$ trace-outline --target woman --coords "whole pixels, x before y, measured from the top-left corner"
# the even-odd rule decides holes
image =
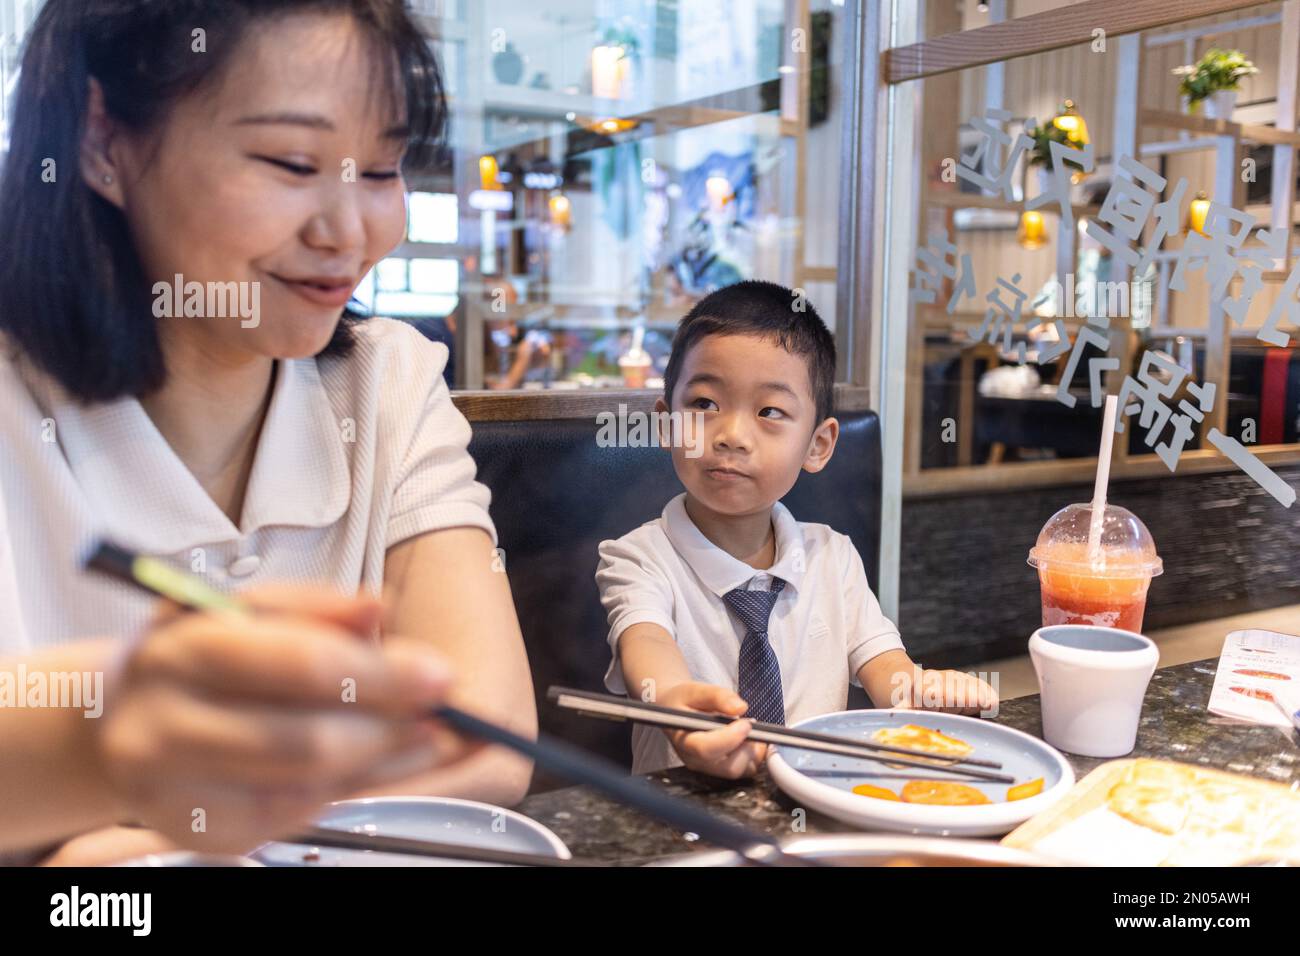
[[[308,816],[321,802],[365,791],[458,795],[511,804],[527,790],[529,763],[494,748],[472,751],[414,716],[445,698],[528,735],[537,731],[531,680],[482,485],[466,452],[470,428],[451,403],[442,375],[447,351],[401,323],[344,315],[352,289],[404,237],[404,168],[431,160],[446,119],[437,62],[398,0],[46,0],[25,51],[0,200],[0,571],[0,670],[107,672],[104,717],[91,721],[66,708],[0,709],[0,850],[19,849],[132,818],[190,845],[239,850]],[[76,559],[99,534],[185,566],[225,591],[247,589],[264,613],[247,622],[158,612],[131,588],[80,574]],[[74,844],[102,857],[161,840],[108,829]],[[139,643],[123,661],[113,656],[128,637]]]

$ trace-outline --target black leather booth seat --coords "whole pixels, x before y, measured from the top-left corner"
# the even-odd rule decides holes
[[[603,677],[609,662],[606,620],[595,583],[599,541],[620,536],[660,514],[666,502],[681,491],[667,451],[657,448],[598,447],[596,440],[598,426],[594,419],[474,423],[470,451],[478,466],[479,479],[492,488],[492,510],[532,670],[541,729],[630,767],[630,726],[559,711],[544,699],[548,686],[555,684],[603,692]],[[784,502],[800,521],[824,523],[850,536],[860,552],[873,590],[877,585],[881,474],[879,422],[874,412],[840,414],[841,436],[831,463],[819,475],[802,474]],[[538,770],[532,789],[547,789],[564,784]],[[853,706],[866,706],[866,697],[856,690]]]

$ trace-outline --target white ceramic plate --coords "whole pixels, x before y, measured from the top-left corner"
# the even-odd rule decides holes
[[[797,729],[832,734],[856,740],[868,740],[879,728],[918,724],[964,740],[975,748],[970,756],[1000,762],[1002,771],[1014,776],[1016,784],[990,783],[944,773],[928,774],[920,768],[889,768],[876,761],[785,747],[775,747],[767,763],[774,782],[794,800],[858,828],[933,835],[980,836],[1004,834],[1061,799],[1075,783],[1074,771],[1061,753],[1031,735],[986,720],[931,711],[853,710],[818,716],[795,725]],[[977,787],[992,803],[966,806],[925,805],[863,796],[852,792],[853,787],[867,782],[898,792],[908,780],[951,780]],[[1006,801],[1007,788],[1043,777],[1043,792],[1018,801]]]
[[[317,820],[316,825],[353,832],[427,840],[452,844],[553,856],[560,859],[571,859],[570,851],[552,831],[520,813],[488,804],[449,798],[417,797],[379,797],[331,803]],[[485,864],[410,855],[313,847],[299,844],[267,843],[251,854],[254,859],[269,866],[472,866]]]

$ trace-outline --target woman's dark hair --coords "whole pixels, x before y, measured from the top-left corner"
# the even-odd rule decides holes
[[[692,348],[709,335],[751,335],[771,339],[787,352],[804,357],[807,362],[817,425],[833,414],[836,354],[833,336],[813,306],[800,291],[762,280],[747,280],[717,290],[699,301],[679,323],[664,376],[665,400],[670,405],[686,356]]]
[[[108,115],[135,133],[159,130],[178,101],[216,79],[254,23],[302,12],[352,13],[382,56],[375,57],[377,87],[394,105],[403,99],[410,136],[404,168],[409,171],[430,167],[438,155],[447,121],[442,81],[435,55],[402,0],[47,0],[27,39],[15,101],[10,145],[0,182],[0,330],[24,356],[84,403],[148,394],[164,384],[166,372],[149,286],[122,211],[90,189],[81,176],[80,149],[87,114],[89,78],[102,86]],[[353,326],[362,316],[347,311],[322,355],[345,355],[353,343]],[[194,31],[203,30],[204,55],[193,55]]]

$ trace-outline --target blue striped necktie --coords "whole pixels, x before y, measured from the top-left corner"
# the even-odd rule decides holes
[[[768,637],[768,624],[772,609],[786,582],[774,577],[770,591],[734,589],[724,594],[724,601],[745,627],[746,632],[739,653],[738,680],[738,694],[750,705],[746,716],[759,721],[781,724],[785,724],[785,713],[779,663]]]

